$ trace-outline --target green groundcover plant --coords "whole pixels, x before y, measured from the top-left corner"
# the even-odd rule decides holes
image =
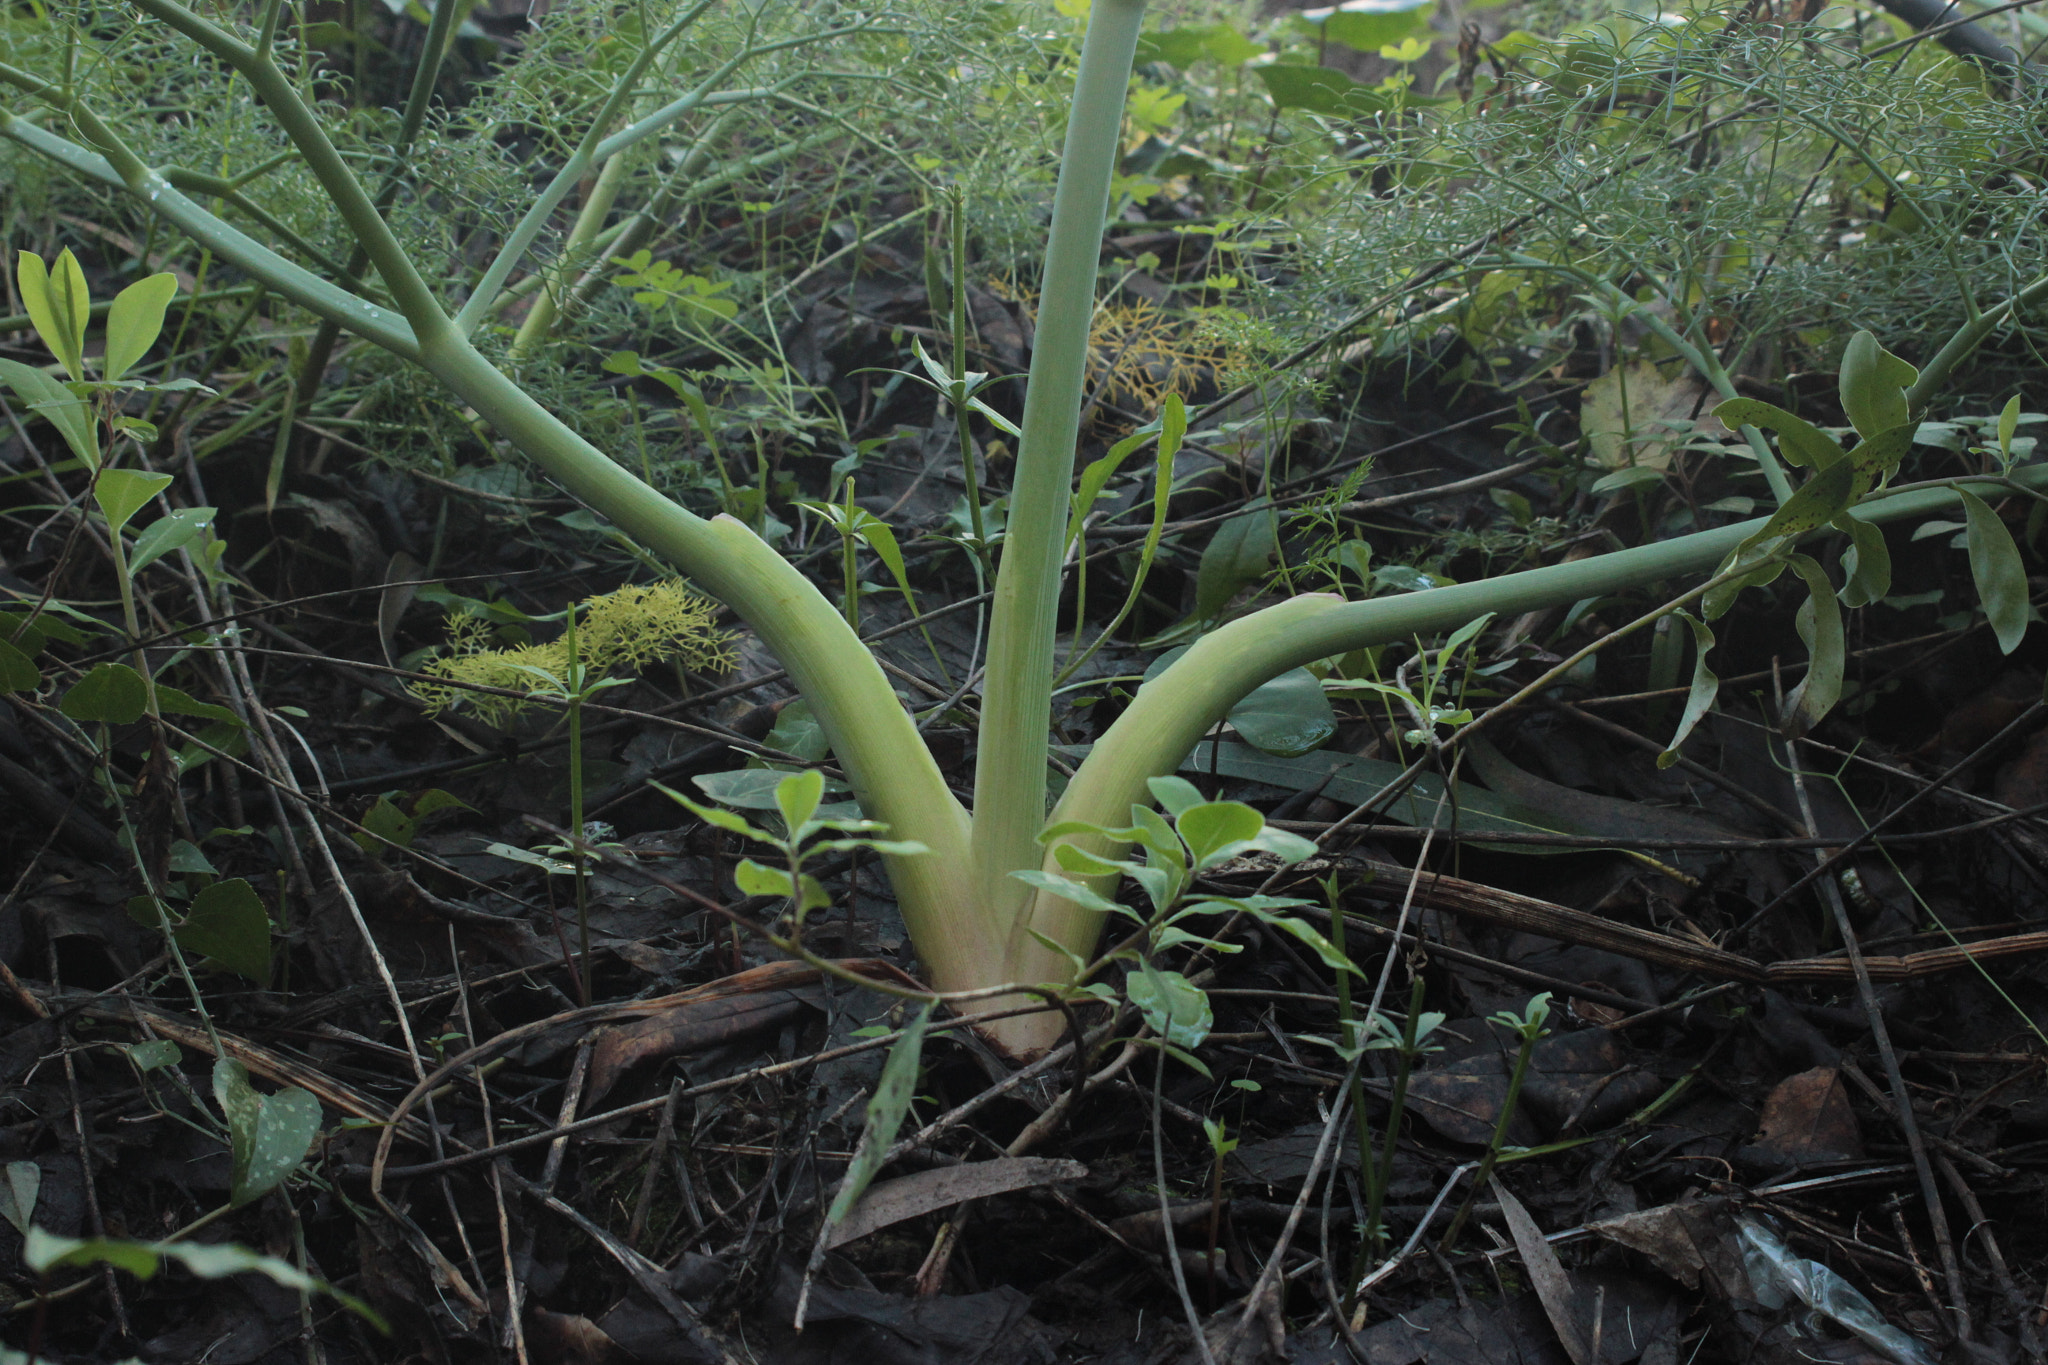
[[[1922,410],[1960,360],[2015,311],[2048,293],[2048,278],[1974,315],[1921,372],[1860,336],[1843,362],[1842,393],[1857,439],[1850,450],[1792,415],[1739,395],[1714,354],[1643,309],[1636,315],[1725,399],[1720,411],[1780,503],[1771,516],[1566,564],[1364,602],[1305,593],[1211,631],[1140,689],[1048,810],[1048,747],[1060,599],[1099,256],[1144,0],[1095,0],[1080,54],[1040,286],[1035,343],[990,621],[972,808],[956,799],[883,671],[837,605],[739,519],[693,515],[599,449],[476,344],[512,273],[576,186],[689,111],[759,97],[759,91],[721,89],[729,64],[677,95],[663,54],[712,4],[651,8],[650,22],[619,39],[639,44],[557,174],[538,191],[458,305],[431,286],[391,225],[389,205],[328,135],[317,99],[279,56],[284,0],[205,13],[178,0],[133,0],[152,35],[174,34],[237,75],[312,178],[381,285],[380,304],[341,270],[313,270],[219,216],[134,151],[137,131],[81,94],[75,63],[104,58],[95,29],[68,32],[49,70],[0,65],[14,102],[0,112],[0,134],[80,179],[127,194],[196,244],[294,304],[422,369],[570,493],[742,617],[782,663],[813,709],[864,813],[908,850],[885,855],[903,915],[934,986],[950,992],[1069,980],[1101,936],[1101,897],[1074,895],[1059,875],[1076,866],[1111,866],[1118,854],[1110,835],[1238,700],[1277,675],[1350,650],[1449,631],[1489,613],[1513,614],[1702,574],[1711,576],[1665,609],[1702,601],[1696,634],[1743,589],[1792,570],[1810,591],[1800,620],[1813,660],[1786,718],[1794,729],[1813,724],[1840,694],[1843,656],[1840,601],[1871,601],[1890,578],[1878,524],[1964,503],[1973,569],[2002,645],[2010,650],[2026,622],[2025,584],[2010,535],[1982,497],[2048,482],[2009,461],[1994,474],[1908,485],[1892,483]],[[1063,1016],[1048,1011],[998,1020],[988,1031],[1012,1054],[1032,1054],[1057,1039]],[[1852,537],[1856,563],[1842,588],[1798,545],[1829,530]],[[30,405],[59,417],[70,386],[45,377]],[[1705,667],[1679,738],[1712,700]],[[1622,314],[1635,306],[1609,284],[1581,282]],[[452,6],[441,6],[425,51],[439,52]]]

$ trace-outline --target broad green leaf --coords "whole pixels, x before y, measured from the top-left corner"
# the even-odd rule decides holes
[[[34,691],[42,681],[40,671],[28,654],[13,644],[0,638],[0,693],[20,691]]]
[[[1176,818],[1193,806],[1204,803],[1207,799],[1193,783],[1185,779],[1171,776],[1149,778],[1147,785],[1155,799],[1172,816]]]
[[[1909,412],[1904,391],[1918,379],[1918,369],[1882,348],[1870,331],[1857,331],[1845,350],[1838,380],[1842,406],[1859,435],[1868,438],[1908,422]]]
[[[139,1071],[148,1072],[178,1065],[182,1060],[182,1052],[176,1043],[168,1039],[154,1039],[146,1042],[121,1045],[122,1049]]]
[[[1781,725],[1790,738],[1803,735],[1826,716],[1840,698],[1845,671],[1846,653],[1843,623],[1836,590],[1819,564],[1803,554],[1788,557],[1788,566],[1801,576],[1809,589],[1808,601],[1795,615],[1795,625],[1810,654],[1807,674],[1787,698]]]
[[[1226,720],[1246,742],[1268,753],[1292,757],[1320,748],[1335,732],[1337,727],[1333,710],[1319,680],[1305,668],[1296,668],[1261,685],[1231,708]]]
[[[1354,118],[1384,112],[1393,107],[1388,97],[1372,86],[1361,83],[1334,69],[1296,63],[1277,63],[1253,68],[1278,109],[1300,108],[1321,116]],[[1376,52],[1379,43],[1371,45]]]
[[[81,267],[67,246],[59,255],[52,270],[36,254],[26,251],[19,252],[17,281],[26,311],[41,339],[74,380],[85,380],[83,349],[90,308],[90,299]]]
[[[775,794],[777,806],[792,840],[801,838],[801,829],[814,817],[823,794],[824,778],[815,768],[784,777],[777,783]]]
[[[68,717],[81,723],[100,722],[117,725],[133,722],[145,714],[147,692],[143,678],[130,666],[117,663],[98,664],[67,691],[59,703],[59,710]]]
[[[740,890],[749,896],[788,897],[794,894],[795,883],[786,869],[766,866],[749,859],[743,859],[734,869],[735,881]]]
[[[1967,517],[1967,545],[1971,569],[1980,602],[1993,629],[2002,653],[2011,654],[2026,633],[2029,611],[2028,587],[2023,565],[2011,533],[1993,509],[1970,491],[1957,489]]]
[[[94,495],[113,532],[119,533],[140,509],[172,482],[172,476],[125,468],[103,470],[94,484]]]
[[[163,272],[143,279],[121,291],[112,302],[106,320],[103,378],[117,382],[149,349],[160,335],[166,310],[178,289],[174,274]]]
[[[258,1199],[277,1187],[299,1167],[317,1139],[321,1114],[318,1098],[298,1087],[286,1087],[267,1097],[256,1092],[242,1063],[227,1057],[216,1061],[213,1077],[213,1094],[228,1122],[232,1160],[231,1204],[237,1208]]]
[[[42,416],[54,426],[74,456],[90,470],[96,470],[100,462],[97,428],[90,407],[67,387],[42,371],[14,360],[0,359],[0,378],[4,378],[26,407]]]
[[[692,780],[705,794],[721,804],[747,810],[779,811],[776,791],[781,781],[790,774],[784,769],[751,768],[696,776]],[[825,804],[819,807],[815,818],[842,819],[859,815],[857,807],[851,802]],[[792,752],[776,740],[776,732],[771,732],[769,742]],[[822,730],[812,730],[812,734],[822,743]],[[837,783],[827,783],[827,790],[838,788]],[[797,703],[792,703],[784,712],[796,709]],[[816,723],[806,720],[806,729]]]
[[[270,983],[272,954],[270,917],[257,894],[245,879],[235,878],[211,884],[196,895],[189,914],[173,935],[181,948],[210,958],[263,988]]]
[[[1837,519],[1836,526],[1851,537],[1852,544],[1845,550],[1842,561],[1846,578],[1840,593],[1844,605],[1856,609],[1889,595],[1892,573],[1891,559],[1882,528],[1853,516]]]
[[[1173,824],[1187,846],[1197,869],[1209,867],[1212,856],[1233,845],[1241,845],[1258,836],[1265,827],[1264,817],[1250,806],[1235,801],[1219,801],[1196,805],[1178,814]]]
[[[1214,1023],[1208,996],[1180,973],[1153,967],[1150,963],[1142,963],[1126,978],[1126,994],[1150,1027],[1165,1041],[1183,1048],[1197,1047],[1206,1039]]]
[[[1212,535],[1198,562],[1193,621],[1206,621],[1218,615],[1242,588],[1263,580],[1279,550],[1275,512],[1267,505],[1268,499],[1262,495],[1248,502],[1244,511],[1221,524]]]
[[[208,507],[176,509],[152,523],[139,533],[130,552],[130,575],[135,575],[159,558],[190,543],[194,538],[204,533],[212,523],[216,509]]]
[[[1364,52],[1377,53],[1382,46],[1398,43],[1408,36],[1426,31],[1428,14],[1433,7],[1424,0],[1349,0],[1326,11],[1311,11],[1321,16],[1319,21],[1303,14],[1303,22],[1319,29],[1324,38]]]
[[[902,1035],[892,1047],[867,1108],[865,1128],[827,1215],[828,1228],[843,1222],[880,1169],[914,1097],[921,1068],[922,1045],[934,1005],[926,1003],[905,1027]]]
[[[1719,404],[1713,412],[1733,432],[1746,424],[1770,431],[1778,436],[1780,453],[1788,463],[1822,470],[1841,458],[1844,452],[1839,444],[1811,424],[1786,410],[1761,400],[1737,397]]]
[[[1239,66],[1267,51],[1228,22],[1208,25],[1185,25],[1141,36],[1136,57],[1137,64],[1163,62],[1185,69],[1204,59],[1228,68]]]
[[[1681,611],[1676,614],[1690,626],[1695,645],[1695,668],[1687,699],[1675,732],[1665,750],[1658,755],[1656,762],[1659,768],[1669,768],[1677,762],[1683,745],[1692,731],[1711,709],[1717,697],[1720,681],[1708,663],[1708,656],[1715,643],[1714,635],[1707,624]]]

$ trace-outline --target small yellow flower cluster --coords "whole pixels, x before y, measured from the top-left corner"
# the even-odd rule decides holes
[[[586,679],[597,680],[616,670],[633,670],[661,660],[674,660],[692,669],[725,669],[734,663],[731,635],[714,627],[718,604],[673,580],[647,585],[630,585],[580,603],[577,613],[577,653]],[[563,700],[570,684],[570,659],[566,632],[549,643],[502,649],[488,647],[491,631],[487,622],[464,613],[449,618],[446,652],[423,671],[446,681],[416,681],[410,690],[428,704],[430,715],[464,706],[485,723],[502,727],[539,700]],[[497,688],[524,694],[513,696],[471,690],[477,687]]]

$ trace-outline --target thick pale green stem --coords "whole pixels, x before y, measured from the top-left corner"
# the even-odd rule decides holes
[[[1011,508],[992,611],[976,775],[973,844],[981,914],[994,914],[1007,924],[1019,919],[1028,891],[1008,873],[1038,866],[1037,833],[1044,823],[1051,684],[1063,546],[1101,241],[1127,86],[1144,7],[1143,0],[1095,0],[1083,48],[1053,211]],[[986,966],[988,984],[1014,978],[1006,961]]]

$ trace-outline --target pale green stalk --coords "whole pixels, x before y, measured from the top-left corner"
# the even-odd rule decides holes
[[[1036,835],[1045,822],[1051,690],[1063,551],[1102,231],[1121,130],[1122,111],[1145,0],[1095,0],[1082,52],[1054,205],[1008,526],[994,594],[975,781],[974,883],[982,913],[996,915],[1009,926],[1009,957],[1040,952],[1028,935],[1028,890],[1008,874],[1040,864]],[[1021,980],[1055,979],[1061,974],[1026,971]]]

